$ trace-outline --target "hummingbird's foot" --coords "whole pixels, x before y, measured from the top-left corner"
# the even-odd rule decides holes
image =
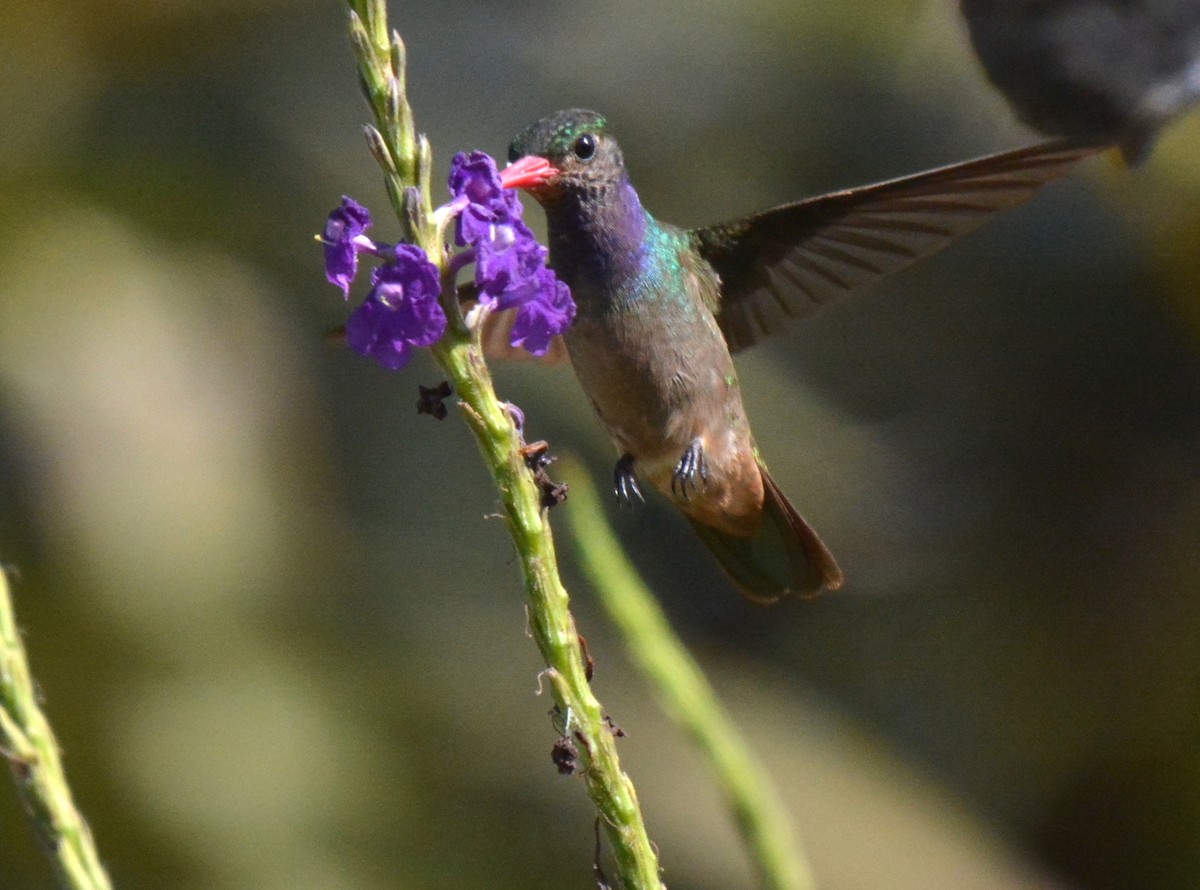
[[[626,453],[617,462],[614,469],[614,493],[619,506],[623,508],[632,508],[634,504],[634,497],[644,503],[644,498],[637,481],[633,468],[634,458],[632,454]]]
[[[672,493],[686,501],[692,495],[707,487],[707,467],[703,448],[700,440],[696,438],[691,444],[677,463],[673,472],[671,485]]]

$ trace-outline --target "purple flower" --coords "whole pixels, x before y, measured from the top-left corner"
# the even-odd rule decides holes
[[[456,221],[456,243],[460,246],[475,245],[482,241],[508,238],[513,230],[532,241],[533,234],[521,220],[523,209],[515,192],[504,189],[494,160],[484,152],[476,151],[467,154],[459,152],[453,159],[448,183],[452,199],[466,198],[469,202]]]
[[[505,179],[490,156],[478,151],[454,156],[448,183],[452,199],[435,213],[439,229],[454,217],[456,245],[466,248],[450,260],[450,272],[474,262],[479,303],[496,311],[513,310],[510,344],[539,356],[546,352],[553,337],[563,332],[575,316],[575,307],[568,289],[546,266],[547,253],[521,219],[523,208],[513,188],[543,174],[540,167]],[[439,302],[440,272],[416,246],[376,244],[363,233],[372,224],[367,210],[346,196],[330,215],[322,237],[327,278],[347,296],[358,271],[358,254],[368,252],[384,263],[372,272],[370,293],[346,321],[346,341],[351,348],[390,369],[400,369],[408,362],[413,346],[430,346],[443,335],[448,321]]]
[[[516,309],[510,342],[514,347],[522,347],[534,355],[545,354],[551,338],[565,329],[574,317],[575,307],[568,290],[546,266],[547,253],[521,219],[522,207],[515,191],[506,187],[492,157],[477,151],[469,154],[458,153],[452,162],[449,185],[453,201],[469,201],[456,220],[456,242],[471,249],[475,263],[475,279],[481,302],[493,302],[495,310]]]
[[[499,173],[494,160],[484,152],[476,150],[469,153],[458,152],[452,160],[447,184],[453,199],[464,195],[473,203],[486,205],[501,198],[504,192]]]
[[[552,338],[566,330],[574,319],[576,308],[567,286],[556,278],[551,270],[544,268],[534,278],[521,286],[522,293],[507,297],[516,307],[516,313],[510,334],[510,345],[523,348],[534,356],[544,355],[548,349]],[[503,300],[498,302],[498,308],[503,308]]]
[[[483,298],[495,299],[512,306],[514,294],[525,292],[524,286],[529,283],[541,272],[547,271],[545,267],[547,251],[530,236],[522,237],[514,230],[510,228],[499,231],[496,237],[490,240],[481,240],[476,248],[476,282]]]
[[[438,271],[421,250],[411,245],[399,244],[394,248],[395,260],[374,270],[372,277],[372,289],[362,304],[351,314],[346,324],[346,341],[352,349],[375,360],[386,369],[398,370],[407,363],[413,346],[429,346],[442,336],[448,321],[438,301],[439,281]]]
[[[348,297],[349,289],[357,273],[358,253],[363,250],[373,252],[379,248],[362,233],[372,225],[368,211],[349,197],[343,196],[341,205],[329,214],[322,238],[324,249],[326,276],[329,281],[343,290],[344,297]]]

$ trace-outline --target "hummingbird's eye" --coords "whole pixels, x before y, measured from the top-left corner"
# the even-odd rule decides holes
[[[573,152],[578,159],[587,161],[594,156],[597,145],[595,136],[589,133],[585,133],[577,138],[572,147]]]
[[[514,163],[521,157],[522,153],[516,140],[515,140],[509,145],[507,156],[509,163]]]

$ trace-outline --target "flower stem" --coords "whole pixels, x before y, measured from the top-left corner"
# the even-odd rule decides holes
[[[762,885],[770,890],[812,890],[816,884],[802,851],[795,845],[788,815],[767,777],[743,741],[729,715],[723,709],[702,672],[673,631],[662,610],[621,549],[603,515],[594,487],[576,460],[563,459],[559,465],[570,486],[572,498],[568,519],[574,542],[585,571],[598,592],[603,607],[624,636],[630,657],[650,682],[668,713],[691,737],[712,770],[760,875]]]
[[[431,208],[429,142],[415,131],[404,88],[404,49],[398,33],[387,30],[385,0],[349,0],[351,40],[359,65],[360,81],[376,119],[367,141],[384,174],[392,204],[406,230],[406,238],[421,247],[442,271],[442,300],[449,322],[444,337],[432,347],[432,354],[447,375],[499,491],[505,519],[515,545],[524,576],[530,628],[547,667],[543,674],[564,723],[563,732],[578,746],[580,766],[589,793],[599,813],[624,887],[639,890],[658,890],[661,886],[656,853],[648,838],[633,785],[621,769],[614,736],[588,682],[580,640],[558,572],[553,541],[541,493],[521,451],[522,441],[511,414],[497,398],[476,334],[465,327],[454,290],[454,271],[439,240]]]
[[[459,393],[464,414],[500,492],[504,517],[518,552],[525,580],[530,628],[548,669],[544,673],[560,715],[568,715],[564,733],[578,742],[587,790],[600,814],[624,885],[631,888],[660,888],[657,857],[647,835],[632,782],[621,770],[614,736],[605,719],[605,713],[589,687],[579,636],[558,571],[553,540],[539,491],[520,451],[520,441],[511,417],[496,398],[489,374],[474,343],[449,343],[450,334],[432,350]]]
[[[111,890],[111,883],[100,861],[88,826],[75,806],[64,772],[57,743],[47,719],[39,706],[24,649],[18,633],[6,576],[0,570],[0,752],[9,762],[19,796],[41,844],[53,864],[60,886],[72,890]]]

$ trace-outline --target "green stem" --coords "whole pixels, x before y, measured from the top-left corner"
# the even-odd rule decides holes
[[[60,886],[74,890],[111,890],[111,883],[100,862],[89,828],[74,803],[66,778],[57,744],[48,721],[39,705],[23,645],[18,632],[6,577],[0,570],[0,746],[9,762],[19,795],[41,844],[53,864]]]
[[[559,463],[571,489],[570,529],[585,571],[593,583],[608,614],[623,634],[631,659],[650,682],[670,716],[689,734],[711,767],[765,886],[774,890],[812,890],[816,885],[806,858],[794,843],[789,817],[763,770],[750,752],[701,671],[673,631],[661,608],[625,555],[603,515],[595,490],[583,469],[572,459]]]
[[[560,713],[570,717],[564,732],[578,742],[588,792],[601,816],[624,887],[635,888],[660,888],[657,857],[648,838],[632,782],[621,770],[615,739],[587,677],[578,631],[569,609],[569,599],[559,577],[555,549],[541,494],[527,467],[513,420],[495,396],[490,377],[475,344],[453,343],[448,335],[432,350],[460,396],[463,411],[501,495],[505,519],[519,555],[525,582],[530,628],[547,667],[544,675]]]
[[[497,397],[476,335],[464,325],[431,208],[429,141],[415,132],[404,88],[404,49],[398,33],[388,31],[384,0],[349,0],[351,43],[359,64],[360,81],[377,121],[368,135],[369,147],[382,168],[389,194],[409,240],[421,247],[443,273],[442,302],[449,320],[447,331],[431,351],[460,399],[460,406],[498,489],[506,522],[517,550],[525,583],[530,628],[547,667],[544,676],[565,725],[563,730],[577,745],[587,789],[600,815],[624,887],[639,890],[660,890],[657,857],[648,837],[632,783],[621,770],[614,737],[588,682],[579,636],[558,571],[554,545],[540,489],[525,461],[521,439],[511,414]]]

